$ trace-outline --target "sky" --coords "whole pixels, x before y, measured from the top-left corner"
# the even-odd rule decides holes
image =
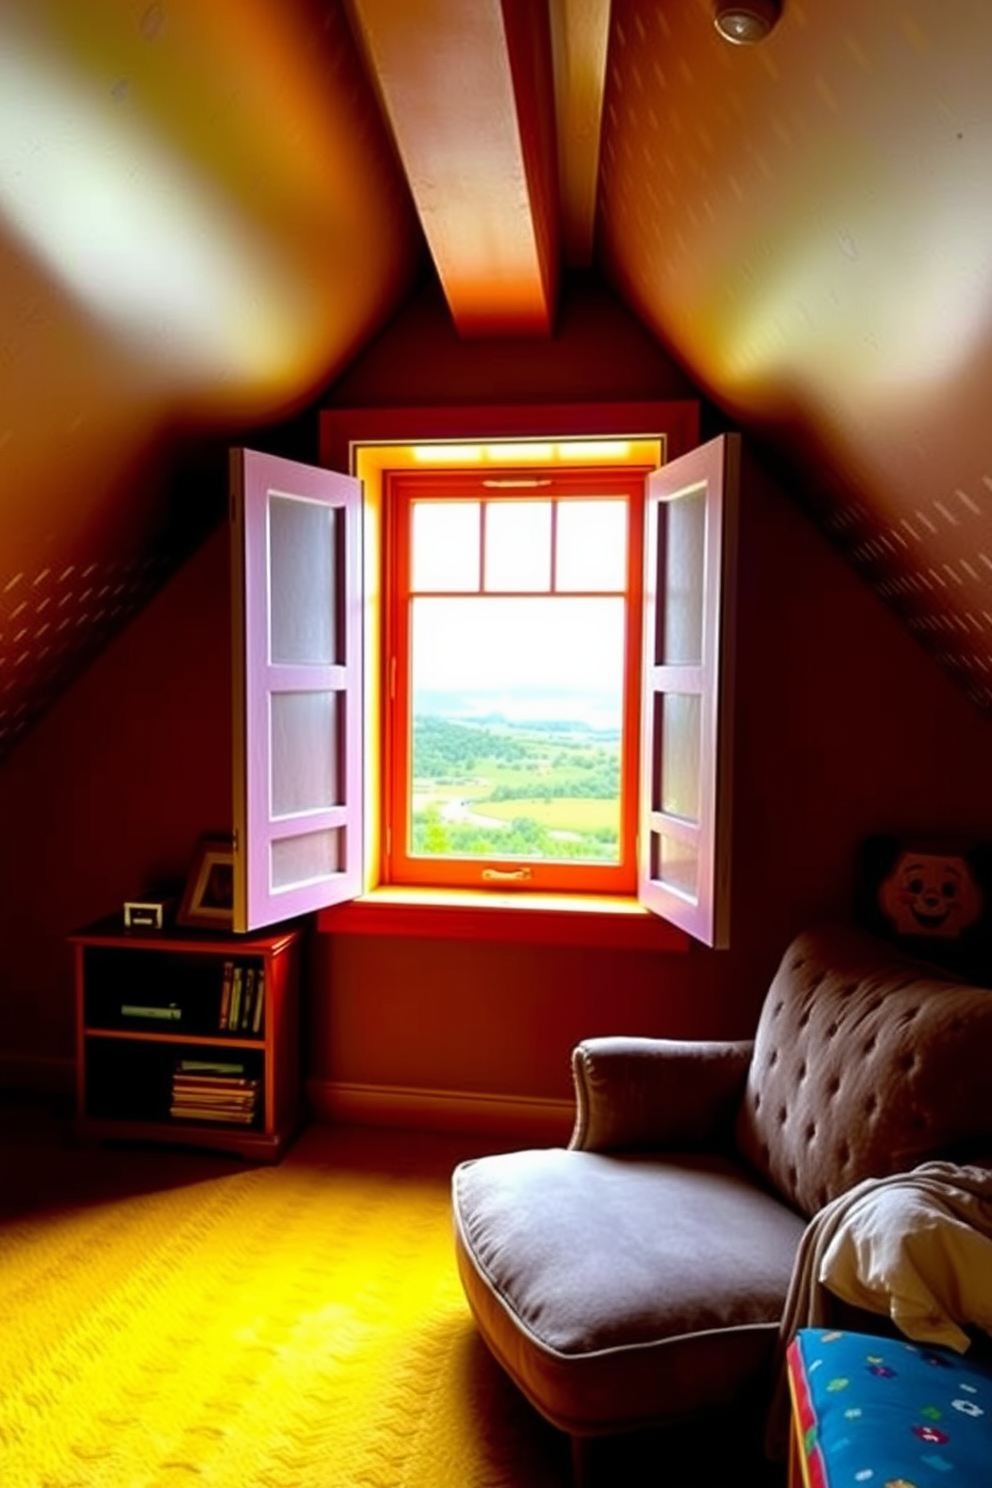
[[[418,711],[417,695],[425,691],[470,693],[470,711],[499,711],[509,718],[575,718],[598,727],[620,727],[624,659],[623,600],[617,597],[575,598],[483,598],[419,598],[413,601],[413,667],[414,711]]]

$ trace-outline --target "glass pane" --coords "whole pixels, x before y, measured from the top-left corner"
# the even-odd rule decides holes
[[[273,662],[287,664],[333,664],[339,661],[336,651],[336,522],[338,514],[334,509],[295,498],[276,496],[269,500],[270,624],[270,654]]]
[[[325,830],[273,841],[271,845],[271,890],[283,890],[325,878],[342,870],[345,861],[344,848],[344,827]]]
[[[551,589],[551,503],[547,502],[502,501],[486,503],[485,552],[485,588],[489,590],[545,592]]]
[[[624,591],[626,587],[627,535],[627,505],[624,500],[563,500],[558,503],[556,558],[556,588],[560,591]]]
[[[699,866],[698,853],[695,845],[661,833],[651,833],[651,877],[656,881],[692,898],[696,898],[698,894],[698,876]]]
[[[658,658],[661,664],[700,664],[702,660],[703,634],[703,584],[705,545],[705,488],[699,489],[662,506],[660,518],[664,540],[659,546],[659,596],[664,596],[664,603],[659,603],[659,622],[660,628]]]
[[[698,695],[668,693],[658,695],[655,700],[655,743],[657,766],[654,809],[693,821],[698,821],[700,806],[700,758],[701,700]]]
[[[476,592],[480,584],[480,503],[459,501],[439,502],[416,501],[412,511],[412,588],[417,591],[449,591]]]
[[[410,804],[412,851],[421,855],[614,863],[619,862],[620,774],[625,601],[615,597],[573,599],[480,597],[476,599],[421,598],[412,603],[413,786]]]
[[[272,815],[277,818],[340,804],[338,749],[338,693],[322,692],[273,694],[271,700]]]

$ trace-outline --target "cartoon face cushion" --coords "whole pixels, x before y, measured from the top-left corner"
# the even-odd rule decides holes
[[[934,936],[955,938],[979,918],[983,907],[982,895],[965,857],[923,852],[903,851],[879,889],[879,905],[897,933],[906,936]]]

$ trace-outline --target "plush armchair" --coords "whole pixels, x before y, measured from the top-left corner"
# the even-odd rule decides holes
[[[977,1150],[992,1151],[992,991],[967,985],[853,930],[837,927],[804,933],[789,947],[767,995],[753,1043],[597,1038],[581,1043],[572,1054],[577,1112],[570,1148],[509,1152],[462,1163],[452,1176],[456,1253],[464,1289],[484,1341],[524,1394],[546,1418],[575,1439],[707,1417],[744,1401],[766,1400],[779,1329],[799,1241],[810,1216],[861,1180],[906,1170],[933,1157],[965,1162]]]

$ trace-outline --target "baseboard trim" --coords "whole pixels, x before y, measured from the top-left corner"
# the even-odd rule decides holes
[[[441,1090],[411,1088],[311,1079],[305,1084],[308,1108],[314,1120],[362,1125],[408,1127],[424,1130],[508,1138],[545,1145],[565,1145],[574,1125],[574,1104],[570,1101]]]
[[[575,1114],[573,1101],[323,1080],[307,1079],[305,1090],[308,1111],[314,1120],[374,1126],[412,1127],[423,1130],[489,1136],[550,1145],[565,1145],[571,1134]],[[38,1091],[46,1094],[73,1095],[75,1084],[74,1060],[0,1052],[0,1089]]]
[[[75,1064],[71,1058],[56,1058],[7,1052],[0,1052],[0,1088],[19,1091],[36,1091],[46,1094],[72,1095],[75,1088]]]

